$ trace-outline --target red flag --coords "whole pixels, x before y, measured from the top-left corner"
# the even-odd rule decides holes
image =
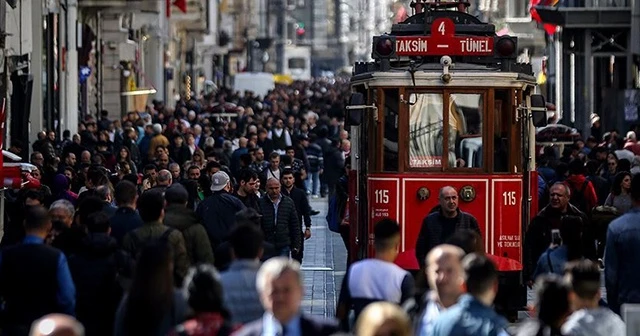
[[[557,5],[558,1],[556,0],[531,0],[530,5],[530,10],[531,18],[535,21],[542,24],[545,31],[548,35],[554,35],[556,31],[556,25],[551,24],[543,22],[535,7],[539,5],[542,6],[553,6]]]
[[[186,0],[176,0],[173,2],[173,6],[174,5],[180,9],[183,13],[187,13],[187,4]]]
[[[171,17],[171,9],[172,5],[171,0],[165,0],[166,10],[166,17],[169,18]]]

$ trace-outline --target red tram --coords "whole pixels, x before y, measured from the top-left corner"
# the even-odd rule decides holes
[[[522,273],[522,236],[527,224],[537,208],[537,176],[535,172],[535,128],[546,125],[547,118],[544,99],[535,93],[536,81],[530,64],[517,63],[517,38],[509,36],[496,36],[494,25],[481,22],[466,12],[469,2],[425,2],[418,0],[412,3],[413,15],[400,24],[394,24],[390,34],[373,37],[372,62],[356,63],[351,80],[352,97],[347,114],[352,140],[350,191],[351,254],[355,260],[373,255],[373,225],[381,217],[395,218],[401,225],[402,235],[401,250],[397,263],[408,270],[418,270],[418,263],[415,256],[415,244],[423,219],[438,203],[438,191],[445,186],[453,186],[459,191],[460,209],[475,216],[481,228],[485,251],[497,259],[500,271]]]

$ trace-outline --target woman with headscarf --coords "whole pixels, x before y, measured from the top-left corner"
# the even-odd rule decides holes
[[[79,196],[70,190],[70,179],[66,176],[62,174],[56,174],[53,180],[52,189],[52,195],[53,201],[63,199],[68,201],[75,205]]]

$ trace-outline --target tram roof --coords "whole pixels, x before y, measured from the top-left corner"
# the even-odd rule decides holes
[[[482,88],[495,87],[523,88],[527,86],[532,86],[536,85],[536,79],[532,74],[530,75],[518,72],[501,72],[497,70],[492,71],[472,65],[472,66],[465,69],[464,67],[457,67],[450,71],[451,81],[445,84],[442,80],[442,69],[434,66],[433,69],[420,69],[414,73],[416,88],[452,87],[461,88],[471,88],[478,87]],[[407,68],[395,69],[388,71],[373,71],[354,75],[351,79],[351,85],[365,84],[372,87],[414,87],[414,83],[411,75]]]

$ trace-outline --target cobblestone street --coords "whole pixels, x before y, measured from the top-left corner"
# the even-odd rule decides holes
[[[335,316],[335,310],[341,282],[346,270],[346,250],[339,234],[330,231],[325,220],[327,208],[327,199],[311,199],[310,204],[313,209],[321,212],[312,218],[312,237],[305,242],[302,267],[305,286],[305,295],[303,301],[303,311],[308,314],[322,316]]]

